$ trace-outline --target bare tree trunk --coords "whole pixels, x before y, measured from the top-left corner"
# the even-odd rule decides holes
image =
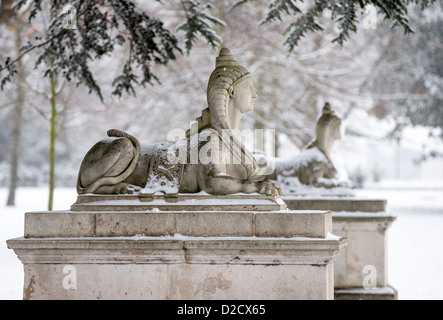
[[[56,75],[51,73],[50,80],[50,95],[51,93],[50,100],[51,107],[50,128],[50,133],[49,156],[49,189],[48,210],[52,212],[53,206],[53,202],[55,183],[55,154],[56,132],[56,122],[57,118],[56,99],[57,94],[55,89],[56,83]]]
[[[17,94],[15,106],[13,110],[13,123],[14,125],[12,135],[12,146],[10,164],[10,178],[7,202],[7,206],[15,206],[15,196],[18,183],[18,172],[21,147],[22,118],[25,100],[25,91],[23,85],[26,78],[23,65],[21,60],[18,60],[16,65],[17,69],[17,77],[18,81],[16,94]],[[15,49],[17,56],[19,53],[19,49],[21,45],[21,35],[22,27],[19,20],[16,20],[15,27]]]
[[[280,154],[279,150],[280,152],[280,149],[279,134],[278,130],[275,130],[275,137],[274,146],[275,148],[274,153],[274,157],[277,158],[278,158]]]

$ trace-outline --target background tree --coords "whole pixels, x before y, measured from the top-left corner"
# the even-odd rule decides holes
[[[127,58],[120,75],[113,80],[114,94],[119,96],[124,92],[135,94],[134,84],[140,85],[151,84],[159,79],[152,71],[152,64],[165,64],[174,59],[181,50],[173,33],[164,27],[164,22],[148,15],[131,0],[99,0],[53,1],[48,8],[43,1],[18,0],[13,8],[18,11],[29,5],[29,24],[43,11],[50,10],[55,16],[47,28],[45,37],[38,37],[24,46],[21,55],[15,58],[7,58],[0,70],[7,71],[2,80],[2,86],[16,73],[15,65],[23,56],[34,50],[41,49],[41,53],[36,60],[36,66],[54,56],[54,64],[45,70],[45,76],[58,71],[67,81],[75,80],[77,84],[83,84],[102,98],[100,87],[89,67],[89,63],[113,52],[116,47],[128,43]],[[330,0],[305,2],[296,0],[273,0],[270,5],[267,13],[261,24],[283,21],[284,14],[296,20],[291,21],[284,32],[287,36],[284,44],[288,47],[288,52],[292,52],[302,38],[309,32],[320,32],[325,29],[317,20],[325,12],[330,12],[330,19],[341,29],[332,41],[342,45],[357,28],[359,21],[359,12],[370,4],[374,5],[386,19],[392,20],[395,25],[400,25],[406,33],[412,32],[407,16],[407,6],[412,3],[420,4],[423,9],[433,4],[436,0],[405,0],[384,2],[375,0],[341,1]],[[203,11],[211,8],[208,4],[204,5],[192,0],[181,0],[180,4],[185,14],[186,19],[178,28],[186,33],[185,40],[186,48],[189,53],[199,34],[213,46],[217,46],[221,40],[210,26],[224,23]],[[233,11],[248,2],[257,2],[252,0],[240,0],[231,7]],[[76,29],[66,27],[66,23],[75,18]],[[67,5],[71,10],[63,10]]]
[[[23,61],[19,60],[16,65],[18,76],[15,82],[16,87],[14,106],[12,110],[13,127],[12,134],[12,140],[10,152],[11,156],[10,161],[10,170],[8,191],[7,206],[11,206],[15,205],[15,197],[18,180],[19,161],[21,148],[22,122],[26,91],[24,89],[24,83],[26,80],[26,73],[23,65]],[[22,37],[24,21],[21,14],[19,14],[12,9],[12,0],[0,2],[0,24],[6,25],[13,33],[14,43],[13,47],[14,53],[18,56],[20,53],[20,48],[22,44]]]
[[[396,31],[392,32],[388,42],[374,70],[374,74],[367,82],[369,92],[376,96],[381,93],[401,93],[396,100],[377,100],[371,111],[380,118],[391,115],[397,119],[397,131],[407,125],[419,125],[439,128],[443,136],[443,39],[443,3],[437,3],[431,12],[416,10],[410,11],[411,21],[415,27],[415,37],[403,37]],[[385,31],[382,26],[381,32]]]

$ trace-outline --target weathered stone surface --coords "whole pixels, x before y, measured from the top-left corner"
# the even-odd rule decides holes
[[[221,195],[214,196],[207,194],[198,193],[194,194],[185,194],[179,193],[176,198],[168,198],[163,195],[155,195],[152,201],[145,201],[141,195],[97,195],[93,194],[79,195],[77,201],[71,207],[71,211],[146,211],[150,210],[173,211],[211,211],[215,210],[220,211],[277,211],[287,209],[287,205],[278,197],[258,194],[243,194]]]
[[[251,300],[332,300],[334,296],[332,278],[333,267],[331,263],[325,266],[285,265],[266,266],[262,265],[200,265],[178,264],[169,265],[165,264],[111,264],[105,265],[89,264],[71,265],[77,272],[77,289],[65,289],[62,285],[63,281],[67,274],[63,273],[64,265],[56,264],[45,265],[37,264],[25,265],[25,278],[24,299],[29,300],[140,300]]]
[[[115,263],[122,264],[145,263],[182,263],[186,262],[183,242],[172,239],[161,239],[152,237],[147,240],[140,237],[128,237],[124,238],[120,237],[100,238],[82,237],[84,238],[44,238],[40,239],[32,238],[19,238],[8,240],[8,247],[14,249],[21,261],[25,264],[89,264],[93,263],[102,264],[110,264]]]
[[[378,294],[378,299],[395,298],[396,294],[392,293],[394,289],[384,291],[379,288],[388,288],[387,267],[387,250],[386,246],[387,236],[387,231],[396,218],[396,217],[386,212],[386,200],[379,199],[327,197],[310,197],[306,199],[293,196],[283,198],[290,209],[296,209],[313,207],[318,209],[329,207],[332,212],[333,234],[347,238],[349,242],[348,246],[344,248],[334,264],[334,285],[337,290],[341,290],[338,298],[343,299],[360,298],[375,299]],[[365,291],[363,286],[367,277],[372,277],[371,286],[377,287],[372,291]],[[359,292],[358,294],[352,294],[344,289]]]
[[[171,279],[168,294],[168,299],[174,299],[235,300],[239,299],[244,300],[316,300],[333,299],[333,283],[329,281],[332,277],[333,266],[330,264],[326,266],[320,266],[315,268],[304,265],[275,265],[271,266],[259,265],[250,266],[246,265],[201,265],[171,265],[169,270]],[[332,275],[330,277],[324,274]]]
[[[83,212],[67,211],[33,212],[26,213],[25,228],[25,237],[30,238],[59,237],[85,237],[134,236],[138,235],[155,236],[169,236],[177,233],[188,236],[246,236],[269,237],[284,237],[303,236],[319,238],[325,238],[328,232],[332,232],[332,215],[326,211],[305,211],[285,210],[283,211],[260,212],[242,211],[180,211],[128,212],[121,211],[113,212]]]
[[[13,249],[23,263],[25,272],[24,299],[333,299],[334,278],[333,263],[339,253],[347,244],[347,240],[330,234],[332,219],[331,213],[326,211],[298,211],[284,210],[267,212],[257,211],[196,211],[114,212],[56,211],[44,213],[26,213],[27,237],[8,240],[8,247]],[[65,265],[75,272],[76,289],[66,289],[66,278]],[[82,221],[82,236],[76,235],[69,227],[73,221]]]
[[[364,216],[353,216],[351,212],[347,218],[342,213],[339,217],[339,221],[336,221],[333,213],[334,234],[349,238],[349,243],[348,247],[344,249],[340,258],[336,260],[335,283],[336,288],[355,288],[362,287],[365,278],[368,274],[364,272],[366,266],[372,266],[377,287],[385,287],[388,285],[387,272],[387,264],[386,231],[391,224],[396,218],[382,213],[376,214],[367,214]]]
[[[95,216],[96,226],[95,232],[92,236],[102,237],[123,236],[133,236],[141,234],[152,236],[164,236],[173,235],[176,231],[175,214],[167,212],[99,212],[89,213],[85,212],[84,215],[91,215]]]
[[[270,237],[277,237],[281,236],[286,237],[298,236],[315,237],[326,237],[327,233],[332,231],[332,216],[330,212],[325,213],[324,211],[311,211],[307,212],[299,211],[281,211],[283,212],[257,213],[255,216],[255,233],[257,236]]]
[[[388,286],[388,287],[371,288],[365,289],[360,288],[348,289],[341,289],[335,290],[334,295],[334,300],[397,300],[397,292],[393,287]]]
[[[165,299],[168,289],[165,285],[167,277],[168,265],[162,264],[69,264],[69,268],[75,268],[76,276],[76,289],[65,289],[63,286],[63,281],[69,274],[63,272],[66,264],[24,264],[24,271],[25,275],[23,300],[123,300],[150,299],[154,300]]]
[[[30,239],[20,238],[8,240],[8,247],[14,249],[25,266],[24,299],[240,299],[333,299],[333,262],[338,253],[346,244],[346,239],[335,237],[324,239],[295,238],[285,239],[246,237],[229,238],[171,237],[140,237],[126,238],[104,238]],[[75,280],[75,288],[66,288],[64,282],[68,274],[64,270],[65,265],[69,267],[71,279]]]
[[[383,199],[366,199],[354,197],[305,197],[289,196],[283,196],[283,200],[291,210],[328,210],[336,212],[344,211],[351,212],[380,212],[386,210],[387,201]]]
[[[45,238],[39,239],[15,238],[7,241],[8,247],[14,249],[23,263],[64,263],[71,262],[76,264],[87,263],[151,263],[156,263],[160,261],[172,263],[205,263],[209,262],[223,264],[316,264],[329,263],[347,243],[347,239],[334,236],[325,239],[301,237],[283,238],[233,237],[189,237],[177,235],[168,237],[154,237],[138,236],[134,237],[66,238]],[[331,259],[323,260],[328,254]],[[278,255],[286,258],[276,259]],[[79,251],[85,254],[78,255]]]
[[[211,236],[215,237],[220,236],[253,236],[254,221],[253,221],[254,213],[246,212],[217,212],[181,212],[176,215],[176,232],[183,235],[192,236]]]
[[[68,211],[47,211],[43,212],[29,212],[25,214],[25,222],[24,233],[25,237],[57,237],[61,236],[68,237],[80,237],[93,236],[95,233],[95,215],[85,215],[85,214]]]

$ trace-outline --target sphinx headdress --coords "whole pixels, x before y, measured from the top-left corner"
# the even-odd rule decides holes
[[[216,60],[216,66],[209,79],[207,91],[207,101],[211,116],[211,122],[214,127],[218,129],[230,129],[230,125],[227,116],[227,100],[230,95],[232,97],[233,88],[236,84],[246,79],[251,78],[251,74],[235,60],[231,52],[228,48],[222,48]]]

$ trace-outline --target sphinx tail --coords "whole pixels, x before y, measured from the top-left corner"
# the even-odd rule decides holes
[[[80,180],[80,172],[77,181],[77,190],[78,194],[92,193],[102,186],[107,185],[115,185],[127,179],[134,170],[137,164],[140,157],[140,149],[141,149],[139,141],[136,138],[129,134],[120,130],[112,129],[107,131],[107,135],[110,137],[123,137],[129,139],[134,146],[134,156],[128,166],[123,172],[116,176],[110,177],[103,177],[98,179],[87,187],[82,187]]]

